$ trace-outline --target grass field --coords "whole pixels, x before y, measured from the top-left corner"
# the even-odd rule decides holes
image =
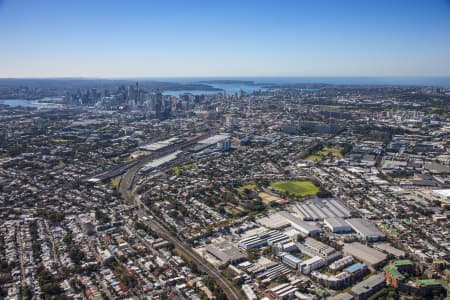
[[[238,188],[236,188],[236,190],[237,192],[242,195],[243,194],[245,189],[252,190],[250,191],[254,191],[259,187],[255,184],[247,184],[242,186]]]
[[[307,160],[318,161],[320,161],[329,156],[333,157],[335,159],[342,159],[343,157],[342,152],[344,149],[344,147],[335,145],[329,146],[325,145],[322,149],[313,154],[306,157]]]
[[[287,192],[290,194],[297,196],[303,197],[308,196],[312,196],[316,195],[319,191],[319,189],[313,182],[309,181],[279,181],[277,182],[272,182],[271,181],[270,186],[277,191],[282,192]]]

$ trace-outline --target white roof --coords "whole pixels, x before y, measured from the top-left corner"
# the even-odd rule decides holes
[[[152,161],[146,164],[143,169],[155,168],[176,158],[182,151],[177,151],[175,152],[170,154],[162,157],[158,159]]]
[[[222,140],[227,139],[230,137],[228,134],[218,134],[216,135],[215,135],[206,139],[202,140],[197,143],[202,144],[212,145],[217,143]]]
[[[450,189],[441,189],[439,190],[433,190],[433,193],[439,196],[446,197],[450,197]]]

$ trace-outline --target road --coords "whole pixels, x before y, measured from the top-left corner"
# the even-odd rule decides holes
[[[17,222],[15,226],[16,226],[16,241],[18,248],[21,273],[21,280],[22,288],[26,286],[26,282],[25,281],[26,277],[25,268],[25,263],[24,258],[23,256],[25,252],[24,249],[22,234],[22,230],[20,226],[21,226],[19,222]]]
[[[164,226],[162,221],[160,221],[154,217],[142,222],[150,226],[159,236],[170,242],[179,249],[190,259],[196,264],[199,269],[205,273],[216,282],[230,300],[239,300],[244,298],[238,288],[231,283],[222,275],[220,271],[211,265],[188,245],[177,237]],[[140,208],[137,213],[138,217],[149,217],[143,212],[149,209],[137,196],[133,194],[134,179],[137,173],[148,160],[142,160],[127,170],[127,171],[122,177],[119,186],[119,191],[127,202],[132,203],[136,203]],[[205,136],[200,136],[179,146],[180,147],[173,148],[173,152],[179,150],[185,149],[191,146],[201,139],[205,138]],[[171,153],[165,153],[166,155]]]

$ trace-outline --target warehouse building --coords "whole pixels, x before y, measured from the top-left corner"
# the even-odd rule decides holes
[[[376,226],[371,223],[367,220],[362,218],[354,218],[350,219],[345,220],[350,226],[358,235],[362,241],[367,241],[372,242],[381,240],[385,239],[385,235],[378,230]]]
[[[248,300],[256,300],[258,299],[252,288],[247,284],[243,284],[242,287],[242,289],[246,296]]]
[[[352,256],[346,256],[336,261],[329,265],[330,270],[333,271],[337,271],[342,269],[349,265],[354,261]]]
[[[282,262],[290,267],[294,269],[297,269],[299,264],[301,261],[302,260],[288,253],[283,252],[279,254],[279,258],[280,257]]]
[[[302,262],[297,266],[299,266],[299,270],[301,273],[308,274],[315,270],[316,270],[324,266],[325,264],[325,260],[322,258],[318,256],[314,256],[316,257],[312,257],[312,258]]]
[[[242,239],[238,242],[238,246],[243,249],[247,250],[248,249],[259,248],[264,246],[273,244],[286,242],[290,240],[288,236],[276,230],[270,230],[272,231],[267,231]]]
[[[297,245],[301,252],[309,256],[317,256],[323,258],[327,264],[332,262],[342,257],[341,252],[337,251],[333,248],[323,243],[312,238],[306,238],[304,242]]]
[[[373,276],[372,276],[365,280],[352,287],[350,292],[355,298],[355,300],[363,300],[367,299],[372,295],[385,286],[385,278],[383,274],[378,274]]]
[[[372,246],[376,249],[392,255],[397,258],[404,258],[406,255],[407,254],[403,251],[391,246],[390,244],[386,243],[377,243]]]
[[[348,233],[353,231],[351,226],[342,218],[336,217],[331,217],[333,218],[328,218],[324,220],[324,223],[327,228],[329,228],[331,232],[336,233]]]
[[[353,300],[354,298],[351,294],[344,292],[345,293],[341,293],[331,297],[327,297],[327,300]]]
[[[279,285],[268,290],[273,299],[281,300],[288,299],[292,299],[294,293],[299,289],[288,283],[284,283],[284,284]]]
[[[289,253],[298,250],[296,243],[292,242],[280,243],[274,244],[272,248],[272,253],[276,256],[277,256],[281,253]]]
[[[349,209],[345,205],[339,201],[335,199],[320,199],[318,198],[295,204],[293,207],[294,212],[299,215],[302,220],[307,221],[318,221],[333,217],[348,218],[351,216]]]
[[[210,244],[206,246],[206,251],[217,259],[221,262],[220,266],[224,266],[230,263],[232,264],[237,263],[243,260],[247,257],[246,254],[233,244],[229,242],[225,241],[218,243],[214,244]]]
[[[144,167],[138,172],[142,174],[150,172],[156,170],[160,167],[176,159],[183,152],[179,150],[172,153],[164,156],[160,158],[153,160],[146,164],[145,163]]]
[[[316,235],[321,233],[323,231],[318,227],[314,225],[314,224],[303,221],[289,213],[290,212],[283,211],[279,213],[282,217],[283,217],[289,222],[291,226],[305,235]]]
[[[332,289],[342,289],[352,284],[352,279],[350,274],[346,272],[342,272],[338,274],[334,275],[330,275],[314,271],[311,274],[311,276],[325,286]]]
[[[373,270],[382,265],[387,260],[387,255],[377,250],[364,245],[358,242],[353,242],[355,243],[345,244],[343,249],[344,255],[349,255],[366,264],[369,268]]]
[[[169,147],[177,143],[179,140],[179,139],[175,137],[169,139],[153,143],[142,146],[139,147],[139,150],[154,152],[166,150]]]

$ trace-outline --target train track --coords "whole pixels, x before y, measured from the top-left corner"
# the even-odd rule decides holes
[[[190,259],[196,264],[199,269],[215,281],[225,294],[229,300],[237,300],[244,299],[239,289],[231,283],[222,275],[220,271],[211,265],[197,253],[186,243],[178,238],[178,237],[165,227],[163,222],[152,216],[152,218],[146,218],[143,222],[150,226],[159,236],[170,242],[179,249]],[[149,217],[143,212],[149,208],[133,193],[133,188],[135,181],[135,177],[137,173],[148,160],[146,159],[136,163],[125,172],[122,177],[119,186],[119,191],[127,202],[137,204],[139,208],[137,214],[141,220],[144,220],[142,217]],[[174,151],[186,149],[205,137],[203,136],[187,142],[172,150]]]

